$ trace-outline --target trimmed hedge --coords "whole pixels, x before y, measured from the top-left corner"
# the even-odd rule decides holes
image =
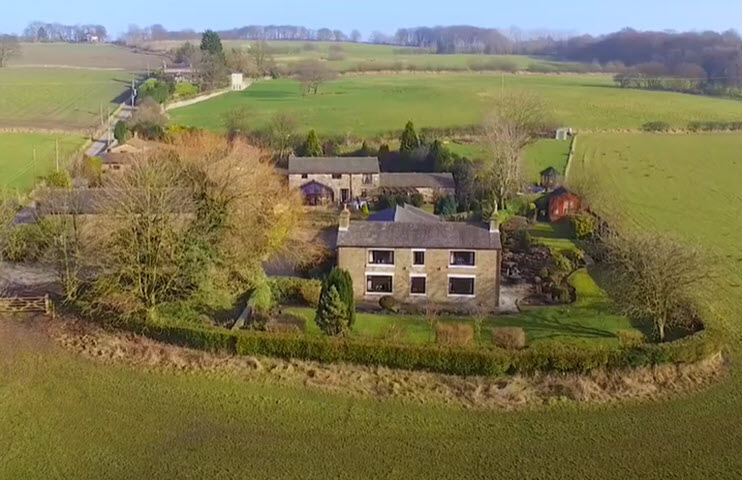
[[[317,279],[310,279],[298,277],[284,276],[268,277],[268,284],[275,300],[279,303],[293,302],[306,305],[315,308],[317,307],[322,286],[321,281]]]
[[[538,343],[529,348],[517,351],[509,351],[499,348],[461,348],[444,346],[394,343],[377,340],[368,340],[254,331],[236,331],[192,325],[149,324],[140,322],[125,324],[125,328],[159,341],[210,351],[219,351],[244,355],[259,355],[327,362],[343,362],[392,368],[424,370],[448,374],[497,376],[509,373],[547,371],[584,373],[596,368],[624,368],[657,365],[668,363],[691,363],[705,359],[720,352],[722,344],[720,333],[706,330],[677,341],[659,344],[647,344],[634,348],[607,347],[602,345],[584,346],[556,343]]]

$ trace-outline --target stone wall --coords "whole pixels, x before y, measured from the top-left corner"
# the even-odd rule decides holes
[[[349,189],[349,199],[353,199],[356,197],[363,197],[362,192],[366,191],[368,194],[376,190],[379,184],[379,174],[371,174],[372,178],[372,184],[363,184],[363,174],[341,174],[341,178],[337,179],[332,178],[332,174],[307,174],[307,178],[302,178],[302,174],[289,174],[289,188],[294,189],[298,189],[303,185],[314,180],[315,181],[331,188],[334,193],[334,199],[336,203],[341,202],[341,189]]]
[[[353,281],[355,298],[360,301],[376,302],[384,294],[366,294],[366,273],[391,273],[393,277],[393,296],[402,302],[417,303],[424,303],[428,301],[436,303],[469,305],[482,304],[492,311],[497,308],[499,300],[500,270],[500,256],[498,250],[477,250],[475,254],[475,267],[449,266],[450,249],[425,249],[425,266],[412,266],[414,248],[394,249],[394,266],[368,265],[368,249],[363,247],[338,247],[338,266],[349,271]],[[449,275],[475,275],[475,297],[448,296],[448,279]],[[410,277],[416,274],[426,274],[426,296],[410,295]]]

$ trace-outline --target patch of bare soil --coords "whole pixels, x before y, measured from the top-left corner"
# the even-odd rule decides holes
[[[392,398],[421,403],[450,404],[468,408],[508,410],[563,401],[604,403],[630,399],[649,400],[664,397],[671,393],[705,386],[726,369],[720,356],[692,365],[672,365],[621,371],[595,371],[587,375],[567,374],[516,375],[497,378],[485,377],[463,377],[423,372],[340,364],[322,364],[316,362],[210,353],[156,342],[130,333],[115,333],[72,319],[46,321],[43,330],[65,348],[101,363],[123,363],[147,369],[155,369],[186,373],[200,372],[293,386],[304,386],[321,390],[374,398]]]

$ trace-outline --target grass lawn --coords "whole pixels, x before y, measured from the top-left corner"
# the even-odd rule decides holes
[[[73,130],[81,130],[100,124],[101,106],[105,117],[107,107],[111,106],[112,111],[123,99],[122,95],[130,84],[133,77],[131,73],[116,71],[52,68],[3,68],[0,72],[0,127],[19,127]]]
[[[246,107],[253,112],[254,129],[264,127],[275,112],[284,111],[294,113],[304,132],[314,127],[322,135],[339,135],[374,136],[402,129],[407,120],[412,120],[416,127],[447,127],[479,123],[495,97],[501,93],[501,75],[477,74],[418,74],[414,75],[379,75],[345,76],[321,86],[318,94],[302,96],[297,82],[289,79],[261,81],[240,92],[230,92],[204,102],[169,111],[173,123],[219,130],[223,128],[223,115],[236,107]],[[570,127],[593,129],[639,128],[644,122],[662,120],[676,126],[685,125],[692,119],[733,121],[740,117],[740,101],[668,92],[636,90],[615,88],[610,76],[544,75],[507,75],[505,79],[505,89],[526,89],[541,96],[550,107],[559,122]]]
[[[85,141],[83,137],[70,134],[12,133],[0,133],[0,190],[18,190],[22,192],[30,190],[37,178],[51,171],[55,165],[55,141],[59,141],[59,151],[60,161],[66,160],[68,156],[80,147]]]

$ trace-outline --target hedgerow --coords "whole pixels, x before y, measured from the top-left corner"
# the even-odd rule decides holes
[[[551,342],[541,342],[522,350],[507,350],[500,348],[465,348],[445,346],[396,343],[367,339],[337,338],[286,333],[273,333],[257,331],[233,331],[221,328],[192,325],[153,324],[145,322],[125,323],[125,328],[162,342],[210,351],[218,351],[242,355],[260,355],[325,362],[341,362],[401,369],[424,370],[448,374],[497,376],[511,373],[556,372],[571,372],[584,373],[599,368],[630,368],[671,363],[692,363],[706,359],[720,352],[722,344],[719,334],[706,330],[677,341],[658,344],[646,344],[633,348],[623,348],[600,345],[580,345]]]

